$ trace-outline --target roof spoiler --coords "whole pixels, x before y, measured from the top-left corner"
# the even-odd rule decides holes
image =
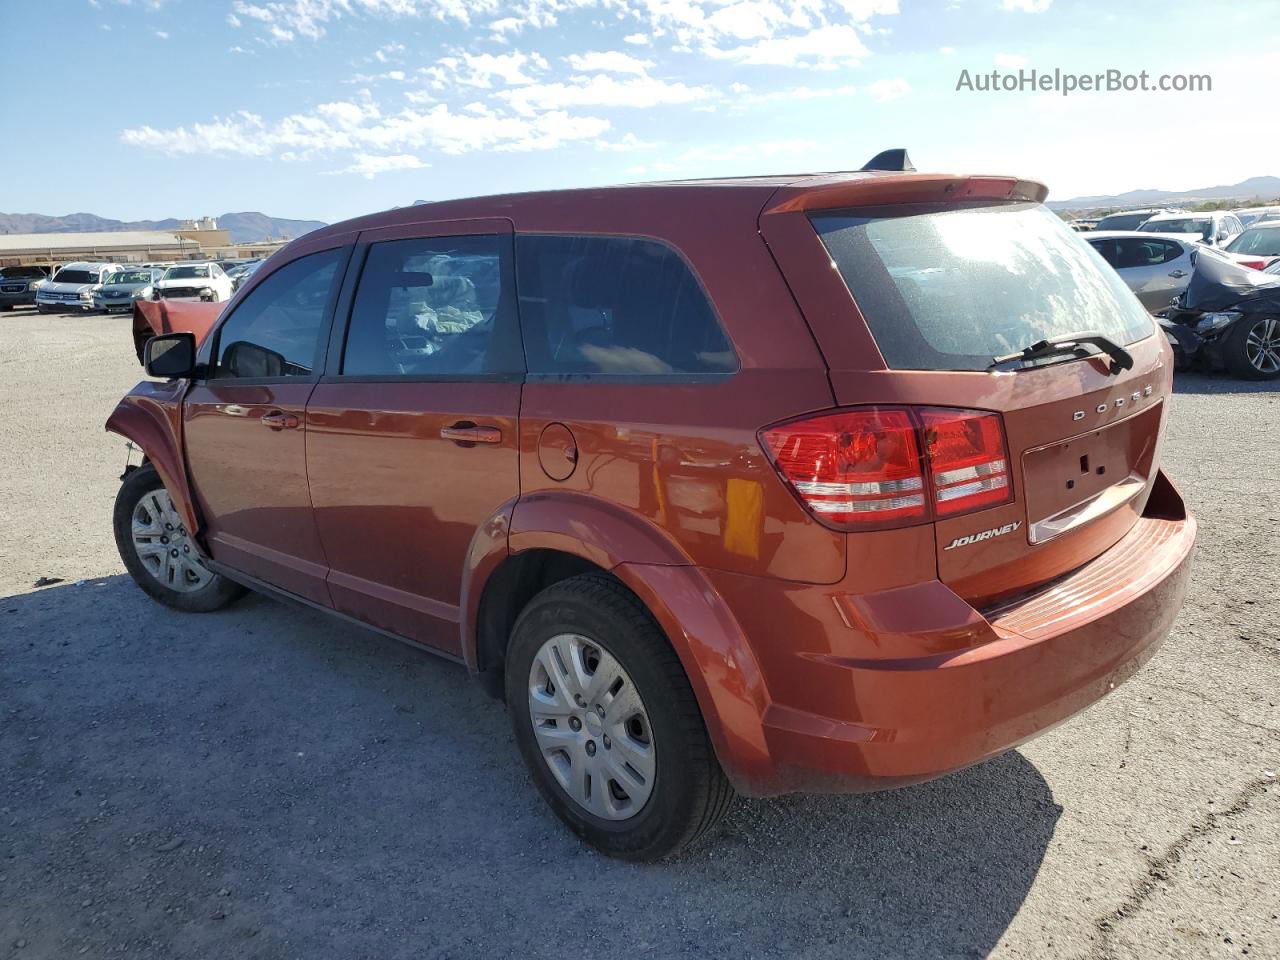
[[[861,168],[861,171],[915,172],[916,168],[912,163],[905,148],[893,148],[879,153]]]

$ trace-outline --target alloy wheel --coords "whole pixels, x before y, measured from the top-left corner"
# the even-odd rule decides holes
[[[1273,374],[1280,371],[1280,321],[1275,318],[1264,318],[1256,322],[1249,330],[1246,336],[1245,347],[1246,356],[1251,366],[1262,373]]]
[[[575,803],[598,818],[619,821],[638,815],[652,794],[656,777],[655,744],[646,708],[632,680],[615,657],[598,642],[578,634],[559,634],[544,642],[531,664],[528,689],[530,719],[541,756],[558,783]]]
[[[147,572],[167,588],[184,594],[204,588],[215,576],[205,565],[196,545],[186,530],[166,490],[160,488],[148,492],[139,500],[132,513],[131,536],[136,554]]]

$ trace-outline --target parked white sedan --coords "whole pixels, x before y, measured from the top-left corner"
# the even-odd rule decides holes
[[[1169,306],[1170,301],[1186,287],[1194,268],[1195,253],[1200,244],[1184,236],[1132,231],[1093,231],[1083,237],[1118,273],[1148,311],[1155,312]]]
[[[153,285],[156,298],[166,300],[193,300],[211,302],[219,302],[229,300],[233,293],[232,281],[217,263],[178,263],[168,268],[161,279]]]

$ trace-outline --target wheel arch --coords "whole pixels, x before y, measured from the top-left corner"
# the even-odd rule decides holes
[[[589,496],[538,495],[513,502],[504,509],[505,525],[492,522],[476,534],[464,584],[461,623],[464,660],[490,694],[502,698],[506,645],[519,614],[538,592],[557,582],[585,573],[606,573],[621,582],[650,613],[675,651],[691,684],[721,765],[739,790],[753,793],[752,784],[768,781],[773,772],[762,720],[770,702],[758,662],[733,614],[706,577],[663,532],[611,504]],[[494,537],[494,526],[502,526],[506,537]]]
[[[172,384],[142,384],[119,402],[106,422],[106,430],[118,434],[138,446],[161,479],[188,529],[197,534],[202,528],[201,519],[188,483],[181,440],[181,412],[180,398],[184,383],[176,382]]]

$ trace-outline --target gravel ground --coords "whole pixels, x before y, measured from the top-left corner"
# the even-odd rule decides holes
[[[258,958],[579,957],[1119,957],[1280,956],[1280,711],[1276,680],[1280,667],[1279,388],[1201,376],[1180,376],[1165,462],[1202,521],[1194,587],[1167,646],[1138,676],[1091,710],[1018,751],[930,784],[885,794],[741,802],[712,840],[661,866],[633,867],[598,857],[562,830],[526,781],[502,709],[469,683],[461,668],[324,617],[254,597],[218,614],[186,617],[149,601],[122,573],[108,522],[125,448],[101,426],[116,399],[139,378],[124,318],[40,317],[24,311],[0,315],[0,825],[0,957]],[[64,582],[36,589],[40,576]]]

